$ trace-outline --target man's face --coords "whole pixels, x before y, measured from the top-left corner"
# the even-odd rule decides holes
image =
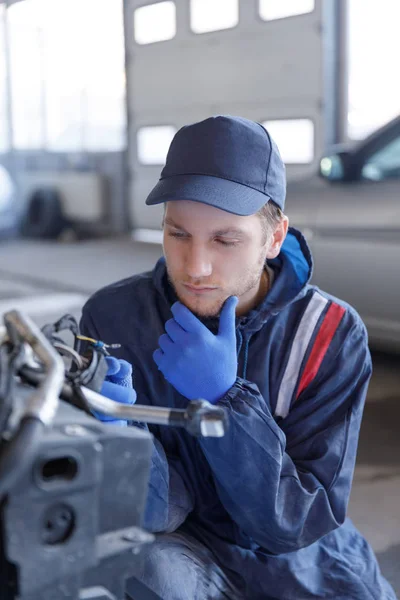
[[[226,299],[234,294],[240,298],[236,313],[247,312],[259,293],[261,277],[265,261],[272,243],[270,239],[265,241],[261,221],[257,215],[243,217],[197,202],[181,200],[167,202],[164,223],[164,237],[163,245],[169,278],[174,287],[180,301],[193,312],[201,317],[212,317],[218,315]]]

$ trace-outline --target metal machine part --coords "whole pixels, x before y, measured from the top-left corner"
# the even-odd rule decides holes
[[[33,393],[26,408],[25,414],[39,419],[46,425],[51,423],[56,412],[59,399],[59,395],[64,381],[64,365],[62,360],[58,353],[54,350],[49,342],[32,320],[18,311],[10,311],[4,315],[5,326],[9,332],[11,326],[20,338],[21,342],[28,344],[32,349],[44,366],[46,377],[44,377],[38,388]]]
[[[184,427],[190,433],[196,436],[211,437],[222,437],[225,432],[226,423],[225,412],[222,408],[215,406],[204,400],[194,401],[190,402],[187,409],[168,409],[159,407],[136,405],[132,406],[119,404],[87,388],[83,388],[83,393],[91,409],[99,411],[103,413],[117,418],[162,425],[166,425]]]
[[[100,371],[100,385],[104,378],[105,372],[99,359],[107,346],[101,342],[93,340],[91,362],[96,364],[81,373],[80,382],[76,376],[76,371],[72,373],[71,380],[64,380],[64,374],[60,380],[59,371],[57,376],[58,396],[67,401],[72,401],[77,389],[71,383],[80,383],[80,392],[86,402],[88,408],[116,418],[145,423],[183,427],[192,435],[208,437],[223,437],[227,423],[225,411],[222,407],[213,405],[206,401],[201,399],[189,402],[187,409],[174,409],[136,404],[132,406],[118,403],[97,393],[92,384],[93,380],[98,377]],[[5,315],[5,323],[12,321],[26,337],[25,341],[34,340],[34,349],[39,348],[38,356],[47,358],[49,345],[48,341],[29,318],[14,311]],[[28,369],[23,364],[19,370],[20,377],[31,384],[43,386],[43,375],[37,370]],[[55,337],[53,344],[54,348],[64,355],[68,353],[68,348]],[[69,316],[65,315],[59,322],[67,323],[77,332],[75,325]],[[50,383],[47,376],[46,389],[53,389],[54,383]],[[69,352],[72,356],[77,355],[77,350],[70,348]],[[57,364],[59,369],[61,358],[53,351],[57,359]],[[75,359],[75,364],[79,363],[81,359],[79,355]],[[45,326],[44,330],[50,333],[50,326]],[[56,325],[53,334],[59,331]],[[77,340],[82,336],[76,335]]]
[[[143,544],[152,542],[154,536],[140,528],[146,500],[150,459],[152,451],[152,436],[147,432],[134,427],[114,427],[96,420],[61,400],[51,427],[44,428],[34,456],[30,456],[30,468],[26,477],[19,478],[7,494],[0,507],[0,597],[4,600],[81,600],[82,598],[120,600],[124,598],[125,581],[131,574],[135,559]],[[28,397],[27,390],[22,388],[17,392]]]
[[[100,411],[118,419],[184,427],[193,435],[219,437],[224,434],[226,423],[225,410],[202,400],[190,402],[185,410],[136,405],[130,406],[119,404],[102,396],[96,390],[104,377],[103,343],[98,342],[87,356],[80,356],[76,347],[71,349],[57,337],[62,324],[73,330],[76,341],[77,327],[68,315],[54,325],[39,330],[27,316],[12,310],[4,316],[5,326],[0,331],[0,599],[6,600],[121,600],[125,598],[125,582],[132,572],[135,556],[144,544],[153,542],[154,536],[140,528],[145,506],[152,449],[152,434],[138,427],[116,427],[95,419],[90,411]],[[74,369],[67,369],[60,355],[69,357],[74,364]]]

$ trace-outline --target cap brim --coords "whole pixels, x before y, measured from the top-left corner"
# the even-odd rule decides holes
[[[189,200],[206,204],[237,215],[246,216],[254,214],[265,204],[270,200],[269,196],[245,185],[228,180],[213,176],[192,174],[167,177],[160,180],[150,193],[146,200],[146,205],[154,205],[175,200]]]

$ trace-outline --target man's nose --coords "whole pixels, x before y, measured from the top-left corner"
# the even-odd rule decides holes
[[[187,250],[186,261],[186,274],[193,279],[208,277],[212,274],[212,263],[207,249],[200,245],[192,243]]]

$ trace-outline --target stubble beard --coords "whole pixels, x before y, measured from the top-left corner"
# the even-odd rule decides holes
[[[234,286],[218,290],[220,297],[208,302],[204,297],[196,298],[194,295],[190,302],[187,298],[182,297],[178,290],[173,277],[167,267],[167,273],[170,284],[173,288],[178,299],[183,304],[194,314],[201,319],[217,318],[220,314],[226,299],[231,296],[238,296],[240,303],[240,298],[252,290],[258,291],[260,282],[265,264],[265,254],[262,253],[253,269],[246,272],[246,277],[241,277],[239,281]]]

